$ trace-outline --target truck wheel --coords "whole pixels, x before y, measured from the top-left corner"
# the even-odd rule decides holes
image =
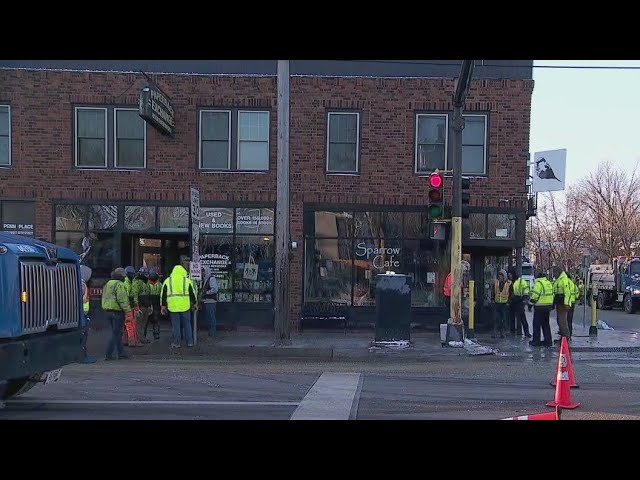
[[[1,400],[6,400],[12,397],[20,395],[25,393],[34,387],[39,381],[41,374],[37,374],[29,377],[24,377],[17,379],[12,379],[7,381],[6,386],[0,397]]]
[[[626,313],[631,314],[635,313],[637,306],[635,302],[632,299],[629,294],[625,294],[623,302],[624,304],[624,309]]]
[[[605,300],[604,295],[600,292],[599,294],[598,292],[596,299],[596,303],[597,309],[604,310],[605,308]]]

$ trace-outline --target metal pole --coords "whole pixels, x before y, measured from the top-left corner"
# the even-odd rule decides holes
[[[289,215],[290,211],[289,184],[289,126],[290,104],[290,91],[289,60],[278,60],[277,69],[277,115],[278,119],[277,138],[277,180],[276,245],[275,260],[276,266],[274,292],[274,327],[276,343],[289,341],[290,337],[289,306],[289,274],[290,230]]]
[[[462,279],[461,264],[462,256],[461,252],[462,216],[462,132],[464,128],[464,119],[462,114],[473,71],[473,60],[464,60],[461,67],[460,74],[456,81],[456,86],[453,98],[454,111],[453,116],[454,144],[452,206],[452,228],[451,261],[452,283],[450,311],[450,323],[462,327],[461,306],[461,293]]]
[[[467,337],[471,339],[475,338],[475,333],[474,329],[475,323],[475,281],[470,279],[469,284],[469,317],[468,326]]]
[[[596,300],[597,290],[597,286],[598,285],[594,284],[592,289],[591,302],[591,325],[589,331],[589,336],[597,336],[597,309]]]

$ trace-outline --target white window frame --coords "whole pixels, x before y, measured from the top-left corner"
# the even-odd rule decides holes
[[[0,104],[0,107],[6,107],[8,111],[8,163],[4,164],[0,164],[0,168],[6,168],[11,167],[12,163],[12,157],[11,153],[12,147],[12,134],[11,125],[12,121],[11,114],[11,106],[7,104]]]
[[[223,109],[201,109],[199,113],[198,132],[198,146],[199,168],[200,170],[209,171],[227,171],[231,170],[231,155],[232,133],[232,111]],[[203,167],[202,144],[203,141],[202,136],[202,116],[203,112],[210,113],[228,113],[228,159],[226,169],[222,168],[217,168]]]
[[[487,154],[488,122],[488,114],[464,114],[462,118],[475,117],[484,117],[484,134],[483,157],[483,172],[481,173],[476,172],[472,173],[468,173],[463,170],[462,174],[466,176],[476,176],[483,177],[487,176],[487,161],[488,163]],[[460,147],[462,148],[463,143]]]
[[[415,141],[414,164],[414,173],[420,175],[429,176],[433,171],[422,171],[418,170],[418,151],[419,141],[418,143],[419,121],[419,117],[444,117],[445,121],[445,133],[444,170],[447,170],[448,166],[448,144],[449,122],[449,115],[446,113],[417,113],[415,120]]]
[[[338,111],[327,112],[326,133],[326,158],[325,173],[332,175],[358,175],[360,166],[359,162],[360,130],[360,112]],[[330,121],[332,115],[355,115],[357,124],[356,141],[356,160],[355,169],[352,171],[333,171],[329,169],[330,151]]]
[[[255,171],[256,172],[260,172],[269,171],[270,167],[270,135],[271,131],[270,118],[270,110],[244,110],[238,109],[237,112],[236,151],[236,171],[249,172]],[[242,113],[266,113],[267,115],[267,163],[266,168],[262,169],[244,169],[240,167],[240,117]]]
[[[75,167],[81,169],[106,169],[108,164],[108,146],[107,148],[108,140],[108,109],[105,107],[95,107],[81,106],[79,107],[74,107],[74,137]],[[105,150],[104,161],[104,166],[87,166],[79,165],[78,150],[78,111],[80,110],[102,110],[104,113],[105,125],[104,152]]]
[[[117,111],[130,111],[137,112],[139,109],[130,108],[117,107],[113,109],[113,142],[114,156],[113,161],[114,169],[121,170],[142,170],[147,168],[147,122],[143,120],[144,129],[143,132],[143,167],[122,167],[117,164],[118,160],[117,143],[118,138],[117,135]]]

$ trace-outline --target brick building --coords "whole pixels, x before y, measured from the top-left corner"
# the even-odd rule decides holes
[[[66,61],[0,60],[0,226],[6,231],[30,235],[83,252],[83,238],[91,246],[85,261],[95,271],[91,286],[97,294],[114,266],[154,267],[166,274],[174,264],[189,257],[188,212],[190,187],[199,188],[201,206],[200,253],[204,262],[214,267],[221,287],[218,321],[222,326],[272,326],[274,285],[277,109],[276,61]],[[301,247],[291,252],[291,322],[295,329],[313,324],[302,313],[323,308],[333,301],[348,305],[352,324],[367,324],[375,318],[375,273],[390,269],[413,276],[412,306],[416,323],[437,325],[445,316],[441,287],[449,267],[449,236],[432,238],[426,206],[426,177],[435,168],[451,168],[451,97],[459,61],[291,61],[290,125],[291,239]],[[526,184],[532,88],[532,61],[478,61],[465,107],[466,125],[463,135],[463,169],[472,179],[470,214],[463,227],[463,250],[467,279],[476,279],[477,299],[488,296],[487,281],[512,262],[514,249],[523,247],[527,202]],[[169,98],[175,115],[174,135],[165,135],[139,115],[140,91],[152,84]],[[244,272],[246,263],[258,264],[257,277]],[[445,202],[450,204],[451,180],[445,177]]]

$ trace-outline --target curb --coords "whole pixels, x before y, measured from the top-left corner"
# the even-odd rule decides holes
[[[257,358],[310,359],[332,360],[334,356],[333,348],[329,347],[321,347],[317,348],[309,347],[298,348],[282,347],[260,346],[234,347],[219,346],[212,349],[191,351],[184,353],[180,350],[176,351],[157,353],[137,353],[134,351],[130,351],[134,359],[175,359],[186,360],[190,358],[202,358],[204,357],[215,358],[225,357],[230,358],[242,358],[246,357]]]

